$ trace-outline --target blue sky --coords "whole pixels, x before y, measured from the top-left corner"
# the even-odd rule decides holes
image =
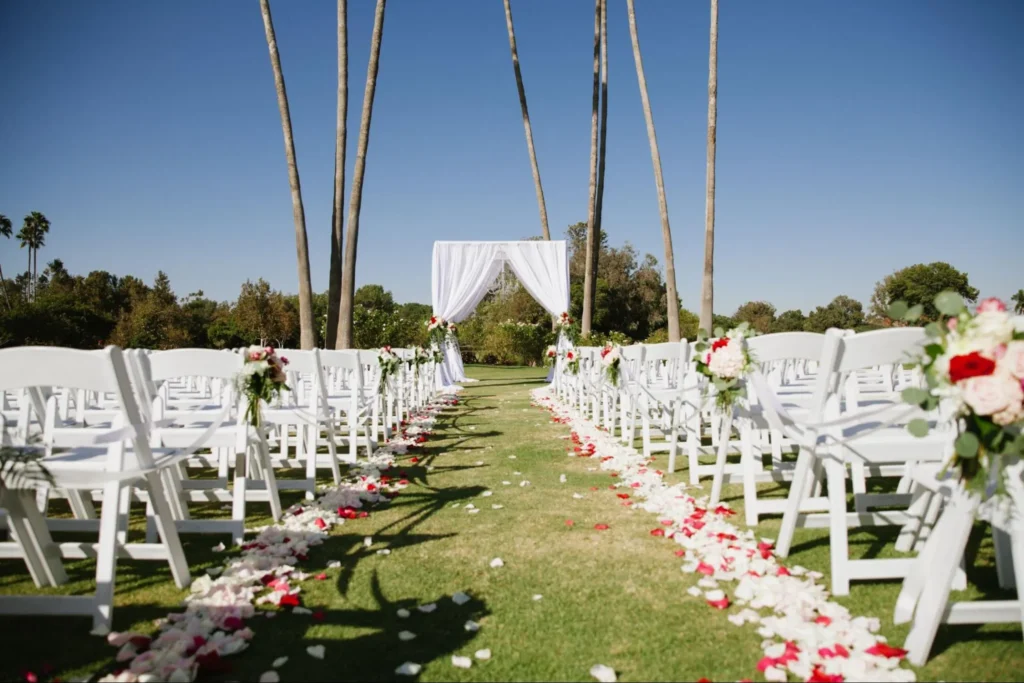
[[[966,271],[983,294],[1005,296],[1023,286],[1024,208],[1024,42],[1024,4],[1014,0],[969,2],[759,2],[724,1],[720,13],[716,310],[728,314],[747,299],[767,299],[780,309],[809,308],[846,293],[866,302],[877,279],[910,263],[946,260]],[[279,116],[258,4],[255,0],[152,2],[101,0],[6,0],[0,4],[0,56],[4,77],[0,138],[0,211],[16,221],[33,209],[44,212],[54,225],[40,261],[59,257],[76,274],[99,269],[151,279],[162,268],[180,295],[200,288],[217,299],[234,299],[243,280],[263,277],[284,291],[296,291],[294,236]],[[356,283],[383,283],[401,301],[430,302],[430,247],[435,239],[520,239],[541,232],[500,0],[393,1],[388,4],[363,203]],[[637,0],[638,25],[667,186],[680,297],[691,310],[698,306],[703,250],[708,3],[672,0]],[[513,0],[518,42],[552,230],[586,218],[593,2]],[[336,96],[335,2],[274,2],[272,6],[293,117],[316,291],[327,288]],[[611,0],[609,130],[604,224],[613,245],[626,241],[664,261],[652,171],[623,1]],[[374,13],[372,0],[350,0],[350,177]],[[25,253],[13,240],[0,244],[5,274],[24,269]]]

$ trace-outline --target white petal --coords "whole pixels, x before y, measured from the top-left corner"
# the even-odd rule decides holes
[[[340,560],[332,560],[327,563],[327,567],[330,568],[338,568],[342,565]]]
[[[585,496],[581,494],[578,493],[574,493],[573,496],[574,499],[583,499]]]
[[[502,484],[508,486],[506,485],[511,485],[511,482],[509,481],[502,481]]]
[[[315,658],[320,660],[324,659],[325,653],[325,645],[314,645],[306,648],[307,653],[311,656]]]
[[[511,455],[507,457],[513,460],[517,459],[517,456],[515,455]]]
[[[378,555],[388,555],[391,553],[391,549],[380,549],[376,551]]]
[[[474,464],[477,466],[482,466],[485,464],[484,461],[478,461]]]
[[[305,615],[311,615],[313,610],[300,606],[296,606],[292,608],[292,614]]]
[[[474,621],[470,620],[464,623],[464,629],[469,632],[475,632],[480,629],[480,625]]]
[[[422,670],[422,666],[420,664],[409,662],[405,662],[395,670],[396,675],[415,676]]]
[[[533,601],[538,601],[542,600],[543,596],[544,595],[539,594],[535,594],[531,597]]]
[[[602,664],[596,664],[590,670],[590,675],[602,683],[615,683],[617,679],[614,669]]]
[[[471,597],[465,593],[460,591],[455,593],[452,597],[452,601],[457,605],[462,605],[470,601]]]
[[[560,481],[560,483],[566,483],[567,481],[567,477],[565,474],[561,474],[559,479]]]
[[[279,674],[275,671],[272,670],[262,673],[259,679],[259,683],[279,683],[280,679]]]
[[[488,497],[493,495],[493,491],[487,490],[481,493],[481,495],[484,497]]]
[[[492,509],[497,510],[502,509],[504,506],[500,504],[492,504]]]
[[[289,658],[286,656],[280,657],[274,660],[272,664],[273,668],[279,668],[287,662]]]
[[[479,660],[484,661],[491,659],[492,654],[490,649],[482,649],[475,652],[475,658]]]
[[[372,537],[368,536],[366,538],[365,536],[363,543],[365,547],[370,547],[373,543]]]
[[[406,630],[398,632],[398,639],[404,642],[406,641],[410,641],[416,638],[416,634]]]
[[[495,568],[499,568],[504,566],[504,561],[500,558],[494,558],[490,563],[490,567]]]
[[[471,514],[475,514],[480,512],[480,509],[476,508],[474,509],[467,510],[468,513]]]
[[[212,551],[217,552],[223,552],[226,548],[226,547],[223,542],[222,542],[217,544],[217,545],[212,547]]]
[[[458,668],[465,669],[469,669],[472,665],[472,659],[468,657],[462,656],[455,656],[453,655],[451,659],[452,665]]]
[[[409,617],[411,613],[407,610],[403,608],[399,608],[396,613],[399,618],[407,618]]]
[[[430,613],[436,610],[437,606],[435,603],[430,603],[428,604],[421,605],[416,608],[421,612],[424,613]]]

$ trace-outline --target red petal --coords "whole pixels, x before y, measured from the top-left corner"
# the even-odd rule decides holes
[[[565,525],[570,527],[574,525],[574,521],[570,519],[565,521]]]
[[[631,496],[627,493],[618,493],[617,496],[618,497],[622,499],[627,499]]]
[[[815,618],[814,623],[821,625],[826,626],[830,625],[832,620],[828,617],[823,615],[819,615],[819,616]]]
[[[325,612],[318,610],[311,615],[313,620],[318,621],[323,621],[325,618]]]
[[[699,573],[709,576],[713,575],[715,571],[714,567],[704,562],[700,562],[695,570]]]
[[[686,552],[684,549],[679,549],[674,552],[675,556],[677,557],[681,557],[685,556]]]
[[[322,530],[326,528],[327,526],[326,522],[321,518],[317,518],[314,523],[318,528]]]
[[[660,528],[656,528],[650,531],[650,535],[657,537],[663,537],[665,534],[664,530]]]
[[[283,607],[288,606],[296,607],[300,605],[300,601],[298,595],[290,594],[286,594],[280,599],[279,605]]]
[[[610,527],[606,524],[597,524],[593,527],[597,530],[608,530]]]
[[[886,643],[879,642],[865,651],[868,654],[884,657],[894,657],[902,659],[907,653],[907,651],[903,649],[890,646]]]
[[[717,609],[726,609],[731,604],[727,596],[719,600],[709,600],[707,601],[709,605]]]
[[[328,577],[326,573],[320,573],[315,576],[316,581],[317,580],[326,580]]]

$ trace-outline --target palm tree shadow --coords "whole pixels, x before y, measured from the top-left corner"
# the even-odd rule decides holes
[[[302,657],[303,678],[307,680],[367,681],[396,680],[396,668],[406,662],[425,664],[454,653],[472,654],[464,651],[477,634],[465,627],[467,621],[478,621],[489,614],[485,602],[475,597],[461,606],[441,595],[435,600],[436,610],[425,614],[416,609],[419,602],[412,598],[389,600],[384,594],[376,571],[370,584],[376,606],[371,609],[352,607],[325,611],[322,620],[311,625],[306,616],[304,626],[290,623],[300,619],[286,614],[279,617],[281,627],[274,635],[273,648],[256,655],[242,655],[237,661],[238,667],[231,672],[234,679],[257,680],[277,656]],[[372,632],[351,638],[328,635],[343,628],[353,628]],[[307,654],[307,648],[323,645],[324,655],[321,660]],[[414,639],[402,642],[398,637],[400,631],[415,633]],[[400,609],[409,610],[410,617],[400,618],[396,612]]]

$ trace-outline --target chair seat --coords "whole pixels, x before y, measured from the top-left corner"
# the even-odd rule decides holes
[[[113,472],[109,470],[109,459],[106,447],[79,447],[51,455],[40,461],[52,475],[55,487],[77,489],[94,488],[113,481],[130,481],[140,479],[151,470],[143,468],[133,450],[126,450],[124,454],[124,465],[121,471]],[[155,469],[161,469],[180,461],[182,457],[177,449],[167,448],[152,448],[152,453]]]

